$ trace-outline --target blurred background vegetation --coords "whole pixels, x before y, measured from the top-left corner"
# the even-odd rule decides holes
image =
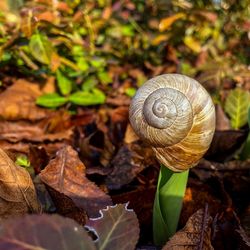
[[[67,0],[63,1],[55,0],[3,0],[0,4],[0,61],[1,71],[0,75],[2,79],[7,75],[22,77],[30,77],[41,81],[53,76],[58,87],[56,91],[38,98],[37,103],[47,107],[56,107],[69,103],[80,105],[92,105],[104,103],[107,96],[118,93],[132,97],[139,86],[147,79],[155,75],[175,72],[188,75],[197,79],[213,94],[215,102],[221,102],[224,107],[228,91],[236,88],[231,103],[235,101],[234,97],[241,99],[244,120],[236,124],[232,123],[233,128],[238,128],[246,124],[247,120],[246,114],[249,103],[250,77],[249,65],[250,61],[250,0],[230,0],[226,1],[218,0],[198,0],[194,1],[182,0],[119,0],[115,1],[107,0],[86,1],[76,0]],[[227,111],[231,117],[230,102]]]

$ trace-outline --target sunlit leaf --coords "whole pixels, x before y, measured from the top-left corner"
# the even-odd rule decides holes
[[[67,102],[67,98],[63,97],[56,93],[52,93],[50,94],[46,94],[41,96],[37,98],[36,103],[38,105],[45,107],[51,108],[55,108],[63,105]]]
[[[0,149],[0,217],[1,219],[24,214],[30,211],[34,212],[38,212],[40,208],[39,204],[37,200],[36,193],[33,183],[29,174],[25,169],[21,167],[16,165],[2,149]]]
[[[58,85],[60,92],[64,95],[66,95],[70,93],[72,89],[72,83],[70,79],[68,78],[58,69],[56,72],[56,76]]]
[[[109,250],[118,249],[120,250],[135,249],[135,247],[139,237],[139,224],[136,215],[133,210],[127,208],[127,204],[117,204],[119,205],[108,207],[105,209],[101,210],[102,216],[93,220],[90,219],[87,223],[87,227],[93,230],[97,234],[98,238],[96,242],[97,249]]]
[[[152,40],[151,44],[152,42],[152,45],[156,46],[157,45],[158,45],[162,42],[164,42],[168,40],[169,36],[165,34],[161,34],[157,36]]]
[[[98,83],[98,81],[95,77],[91,76],[93,77],[88,77],[86,81],[83,82],[82,86],[82,90],[85,91],[89,91],[93,89]]]
[[[121,27],[121,32],[123,36],[134,36],[134,30],[132,25],[125,25]]]
[[[89,66],[88,62],[87,61],[87,60],[82,57],[81,57],[77,59],[77,66],[78,66],[80,70],[84,71],[88,70]]]
[[[125,92],[129,97],[133,97],[135,95],[136,91],[136,89],[131,87],[129,89],[128,87],[125,91]]]
[[[46,64],[50,64],[51,60],[52,52],[53,52],[53,48],[51,43],[46,35],[39,33],[35,33],[37,34],[32,35],[30,41],[29,46],[31,54],[33,55],[35,59],[42,63]]]
[[[95,88],[91,91],[79,91],[69,96],[69,101],[70,101],[75,104],[80,105],[86,106],[91,105],[103,104],[104,103],[106,98],[104,93],[100,90],[96,88]]]
[[[107,206],[112,204],[111,198],[100,189],[94,183],[87,179],[85,175],[85,166],[80,160],[78,156],[76,151],[70,146],[66,146],[59,150],[57,153],[57,157],[50,161],[46,168],[41,171],[40,176],[41,180],[49,186],[57,191],[66,195],[72,199],[76,206],[84,209],[90,217],[99,217],[99,210]]]
[[[15,163],[20,166],[27,167],[31,166],[30,165],[30,162],[26,155],[18,155],[16,160]]]
[[[187,15],[183,13],[178,13],[172,16],[168,17],[167,17],[161,20],[160,24],[159,25],[159,30],[162,31],[166,30],[177,20],[185,17]]]
[[[184,39],[184,41],[185,45],[193,51],[197,53],[199,53],[201,50],[201,46],[200,42],[193,37],[191,36],[186,36]]]
[[[234,129],[238,129],[245,125],[247,122],[247,114],[250,103],[250,93],[240,88],[236,88],[236,89],[230,91],[230,92],[226,100],[225,106],[225,110],[229,116],[230,117],[231,125]]]
[[[90,61],[90,62],[92,66],[99,69],[99,68],[103,68],[106,64],[103,58],[95,58]]]
[[[112,79],[108,73],[109,72],[103,71],[99,72],[98,73],[98,77],[102,84],[107,84],[112,83]]]

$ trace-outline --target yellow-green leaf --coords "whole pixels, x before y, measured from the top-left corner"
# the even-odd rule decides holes
[[[167,17],[161,20],[159,26],[159,30],[162,31],[166,30],[177,20],[182,18],[186,16],[184,13],[178,13],[172,16],[168,17]]]
[[[72,83],[70,79],[68,78],[58,69],[56,72],[56,76],[59,89],[62,94],[62,95],[66,95],[70,93],[72,89]]]
[[[43,34],[37,33],[33,35],[32,34],[29,45],[30,51],[32,55],[38,61],[45,64],[50,64],[52,55],[53,49],[51,42],[49,41],[47,36]]]
[[[100,90],[96,88],[92,89],[94,90],[88,91],[80,91],[76,92],[69,96],[69,101],[70,101],[75,104],[85,106],[93,105],[102,104],[104,103],[106,98],[104,93]]]
[[[185,45],[195,52],[198,53],[201,51],[201,46],[200,42],[193,37],[191,36],[186,36],[184,39],[184,41]]]
[[[53,93],[49,94],[45,94],[41,96],[38,97],[36,101],[36,104],[41,106],[51,108],[55,108],[63,105],[67,102],[67,98],[61,96],[56,93]]]
[[[247,123],[247,114],[250,103],[250,96],[249,92],[242,90],[244,89],[237,88],[235,89],[230,91],[230,92],[226,100],[225,106],[225,110],[229,116],[230,117],[231,125],[234,129],[238,129],[243,126]]]

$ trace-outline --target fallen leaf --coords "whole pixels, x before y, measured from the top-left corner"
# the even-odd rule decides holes
[[[179,231],[172,237],[170,239],[167,243],[163,248],[162,250],[185,250],[189,249],[191,250],[195,249],[210,250],[214,249],[211,244],[211,238],[210,240],[211,230],[210,226],[212,219],[209,215],[206,207],[204,212],[204,209],[200,209],[190,217],[186,225],[183,229]]]
[[[71,139],[70,138],[72,134],[72,129],[70,129],[54,133],[50,133],[44,125],[44,121],[39,122],[34,124],[35,123],[30,123],[23,121],[14,122],[4,121],[0,121],[0,140],[5,140],[11,142],[18,142],[24,140],[33,142],[50,141],[55,141],[67,139]]]
[[[239,149],[245,141],[248,135],[248,131],[246,130],[227,130],[223,131],[215,131],[215,132],[211,145],[209,149],[205,155],[205,158],[209,160],[218,161],[222,162],[229,159],[234,155],[235,151]]]
[[[0,210],[0,218],[6,218],[11,217],[15,215],[19,215],[24,214],[28,212],[39,212],[40,206],[37,200],[36,193],[33,183],[29,174],[25,169],[14,164],[14,163],[4,151],[0,148]]]
[[[141,240],[147,242],[149,238],[151,238],[152,237],[151,230],[147,230],[152,227],[152,219],[153,205],[155,194],[156,189],[156,185],[139,185],[141,186],[137,186],[135,190],[130,191],[112,195],[112,199],[114,203],[114,204],[123,203],[129,202],[128,208],[130,208],[134,210],[138,218],[141,230]],[[154,177],[157,178],[157,176]]]
[[[85,225],[88,217],[86,212],[83,208],[79,207],[77,207],[73,200],[64,194],[59,192],[52,188],[48,186],[46,186],[46,190],[48,191],[51,198],[52,198],[53,204],[54,204],[56,208],[56,212],[61,215],[75,220],[75,221],[81,225]]]
[[[167,30],[173,23],[179,19],[186,17],[186,14],[184,13],[178,13],[169,17],[167,17],[161,20],[159,25],[159,29],[161,32]]]
[[[40,172],[40,177],[43,182],[57,191],[64,194],[73,200],[76,205],[85,210],[90,217],[95,217],[99,216],[99,210],[104,207],[112,204],[111,198],[97,187],[94,183],[88,180],[85,175],[85,167],[83,163],[79,160],[77,153],[71,146],[66,146],[58,151],[55,159],[51,160],[45,169]]]
[[[185,36],[184,41],[185,45],[189,48],[194,52],[198,53],[201,52],[202,47],[199,41],[195,38],[191,36]]]
[[[42,94],[39,89],[39,85],[32,83],[22,79],[19,79],[11,86],[6,90],[0,94],[0,117],[7,120],[14,120],[25,119],[33,121],[42,119],[46,117],[51,111],[50,111],[37,107],[35,103],[37,97]]]
[[[119,122],[123,122],[128,121],[128,107],[126,106],[122,106],[115,108],[110,111],[110,115],[112,122],[116,123]]]
[[[136,215],[133,210],[127,208],[127,204],[120,204],[108,207],[105,209],[101,210],[101,217],[94,219],[90,219],[87,223],[86,227],[92,231],[94,231],[98,238],[95,243],[98,249],[108,250],[119,249],[121,250],[134,249],[139,238],[139,224]]]
[[[132,145],[123,145],[119,150],[116,155],[111,162],[113,166],[113,171],[107,176],[106,181],[106,185],[107,185],[109,189],[114,190],[119,189],[123,186],[130,183],[136,176],[139,173],[146,167],[144,164],[144,159],[145,155],[140,155],[135,152]]]
[[[0,249],[17,250],[36,250],[40,249],[53,250],[97,250],[87,233],[82,227],[72,220],[67,218],[64,218],[58,215],[51,215],[43,214],[41,215],[26,215],[22,217],[13,219],[6,220],[1,226],[0,241]]]

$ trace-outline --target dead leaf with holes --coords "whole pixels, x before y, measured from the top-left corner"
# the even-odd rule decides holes
[[[9,157],[1,148],[0,151],[0,219],[11,217],[15,215],[19,215],[24,214],[28,212],[37,212],[40,210],[40,206],[37,200],[36,192],[33,183],[29,174],[25,169],[19,166],[15,165],[13,161]]]
[[[87,228],[94,232],[98,237],[96,241],[95,241],[97,249],[110,250],[117,249],[121,250],[134,249],[139,238],[140,228],[139,230],[139,225],[137,217],[135,213],[132,209],[128,209],[127,206],[129,204],[117,204],[119,205],[112,206],[102,210],[99,218],[94,219],[90,219],[87,223]]]
[[[51,160],[44,170],[41,171],[40,176],[41,180],[50,187],[54,189],[58,192],[62,193],[72,199],[76,206],[84,209],[87,213],[89,217],[99,217],[99,210],[107,206],[108,205],[112,205],[112,201],[110,197],[106,194],[92,182],[87,179],[85,175],[85,166],[80,160],[78,156],[76,151],[70,146],[66,146],[57,152],[57,155],[55,159]]]

